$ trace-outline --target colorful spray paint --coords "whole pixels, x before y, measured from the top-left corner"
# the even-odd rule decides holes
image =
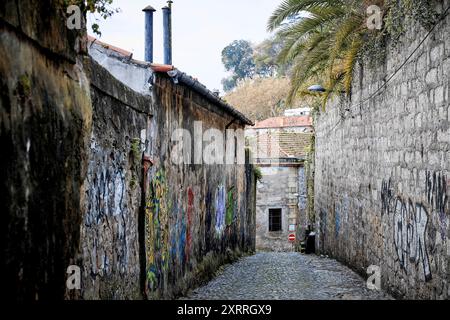
[[[217,188],[216,195],[216,222],[215,226],[216,234],[220,236],[223,232],[225,225],[225,212],[226,200],[225,189],[222,185]]]
[[[156,174],[150,186],[146,210],[146,228],[147,282],[147,288],[151,291],[156,290],[164,280],[164,273],[168,270],[169,262],[169,215],[172,205],[169,195],[164,171],[160,170]]]
[[[226,216],[225,220],[226,226],[231,226],[234,220],[235,208],[235,199],[234,194],[235,188],[233,187],[229,189],[227,197],[227,203]]]
[[[187,191],[188,198],[187,217],[186,241],[185,252],[186,262],[189,262],[192,242],[192,236],[191,232],[193,216],[194,204],[194,194],[192,188],[189,187]]]

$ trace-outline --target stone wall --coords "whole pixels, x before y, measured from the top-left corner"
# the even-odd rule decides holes
[[[93,110],[93,128],[90,142],[88,171],[85,183],[84,212],[81,233],[80,263],[83,276],[82,299],[108,299],[173,298],[186,292],[213,274],[221,264],[231,261],[243,254],[254,251],[254,198],[255,180],[252,165],[178,165],[171,161],[175,143],[172,138],[176,129],[187,129],[194,138],[194,121],[202,121],[204,131],[214,127],[224,134],[226,126],[234,120],[185,86],[175,85],[167,75],[150,73],[150,79],[153,90],[144,95],[126,86],[126,61],[113,63],[120,66],[123,72],[114,76],[93,59],[84,67],[89,70]],[[153,163],[146,171],[143,154]],[[244,128],[238,123],[228,127],[235,130]],[[129,72],[134,72],[135,65],[131,64]],[[100,56],[95,56],[96,61],[103,62]],[[142,65],[138,67],[148,70],[148,66]]]
[[[299,182],[300,174],[303,169],[296,166],[287,167],[273,167],[261,167],[262,179],[257,185],[256,226],[256,246],[257,250],[266,251],[294,251],[294,245],[287,240],[290,233],[295,233],[295,230],[289,232],[289,225],[297,225],[300,203],[304,196],[300,196],[299,187],[301,187],[301,182]],[[278,232],[269,232],[269,209],[282,209],[282,231]]]
[[[13,1],[7,0],[0,3],[0,145],[2,150],[0,160],[1,263],[3,279],[3,289],[9,299],[22,300],[47,299],[64,299],[66,292],[66,270],[69,265],[75,264],[80,237],[80,225],[82,218],[82,186],[87,167],[87,146],[90,136],[92,112],[89,83],[82,66],[83,54],[86,50],[85,43],[85,31],[71,31],[65,28],[65,11],[61,1],[42,0],[38,1]]]
[[[243,125],[238,121],[230,125],[234,119],[222,111],[186,86],[174,84],[172,79],[163,74],[156,74],[154,87],[155,113],[149,128],[150,146],[150,155],[154,162],[154,166],[150,170],[146,179],[145,246],[146,250],[146,293],[149,298],[169,298],[184,292],[215,271],[224,261],[230,261],[244,253],[249,253],[255,250],[254,238],[255,234],[255,214],[253,204],[255,183],[253,168],[250,164],[244,165],[179,165],[172,162],[172,154],[175,143],[171,138],[175,129],[187,129],[194,140],[194,121],[201,121],[203,131],[214,128],[224,135],[226,126],[230,129],[243,129]],[[199,142],[192,140],[192,146]]]
[[[86,67],[89,71],[93,111],[93,127],[89,147],[89,159],[87,177],[84,183],[85,195],[83,205],[83,219],[81,225],[80,265],[83,277],[82,295],[83,299],[137,299],[142,298],[140,279],[140,265],[139,220],[142,203],[142,155],[146,147],[146,136],[148,120],[152,112],[153,102],[149,96],[143,96],[133,91],[113,77],[107,70],[91,60]]]
[[[66,1],[7,1],[0,3],[0,145],[2,149],[0,160],[0,192],[2,270],[4,277],[3,288],[13,300],[172,298],[187,291],[215,273],[220,265],[255,250],[255,177],[252,165],[174,165],[171,160],[173,130],[179,127],[193,131],[193,121],[203,121],[204,129],[215,128],[224,133],[226,127],[243,129],[244,125],[216,105],[211,104],[190,88],[176,84],[165,74],[155,74],[148,64],[101,55],[102,49],[94,54],[95,44],[91,48],[92,60],[87,54],[86,30],[71,31],[66,28]],[[69,290],[66,285],[68,266],[78,266],[81,270],[81,290]]]
[[[315,211],[319,236],[318,247],[322,253],[330,254],[364,274],[369,265],[381,266],[382,287],[397,297],[449,299],[450,253],[449,205],[450,185],[450,36],[450,16],[446,17],[394,78],[369,102],[359,103],[384,84],[386,77],[391,75],[418,45],[428,32],[417,25],[409,28],[400,46],[387,52],[387,62],[371,70],[365,64],[356,72],[351,102],[335,101],[329,105],[326,113],[322,113],[315,118],[316,137],[315,180]],[[439,9],[442,13],[442,5],[448,6],[448,1],[444,1]]]
[[[308,227],[309,221],[307,213],[307,201],[308,203],[307,194],[307,171],[304,165],[298,168],[298,187],[297,191],[298,195],[298,205],[299,213],[297,221],[297,226],[296,231],[300,232],[300,234],[304,233]],[[298,234],[296,239],[299,239]]]

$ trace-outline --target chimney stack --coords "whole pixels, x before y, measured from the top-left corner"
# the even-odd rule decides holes
[[[153,14],[156,10],[152,7],[148,6],[142,10],[145,12],[145,61],[151,63],[153,63]]]
[[[168,65],[172,65],[172,5],[173,1],[169,0],[168,2],[168,6],[162,8],[163,14],[163,23],[164,43],[164,64]]]

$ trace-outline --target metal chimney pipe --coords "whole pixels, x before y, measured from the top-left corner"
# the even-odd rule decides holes
[[[151,63],[153,63],[153,15],[156,10],[151,6],[148,6],[142,10],[145,12],[145,61]]]
[[[168,6],[162,8],[163,14],[163,21],[164,53],[164,64],[168,65],[172,65],[172,19],[171,15],[172,11],[172,5],[173,1],[168,1]]]

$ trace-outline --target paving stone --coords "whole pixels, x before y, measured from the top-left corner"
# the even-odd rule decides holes
[[[248,257],[243,258],[237,262],[224,268],[223,273],[204,286],[197,289],[183,299],[202,300],[323,300],[382,300],[393,299],[388,295],[382,292],[367,289],[365,280],[347,267],[334,260],[311,255],[303,255],[299,253],[290,253],[275,252],[271,253],[261,253]]]

